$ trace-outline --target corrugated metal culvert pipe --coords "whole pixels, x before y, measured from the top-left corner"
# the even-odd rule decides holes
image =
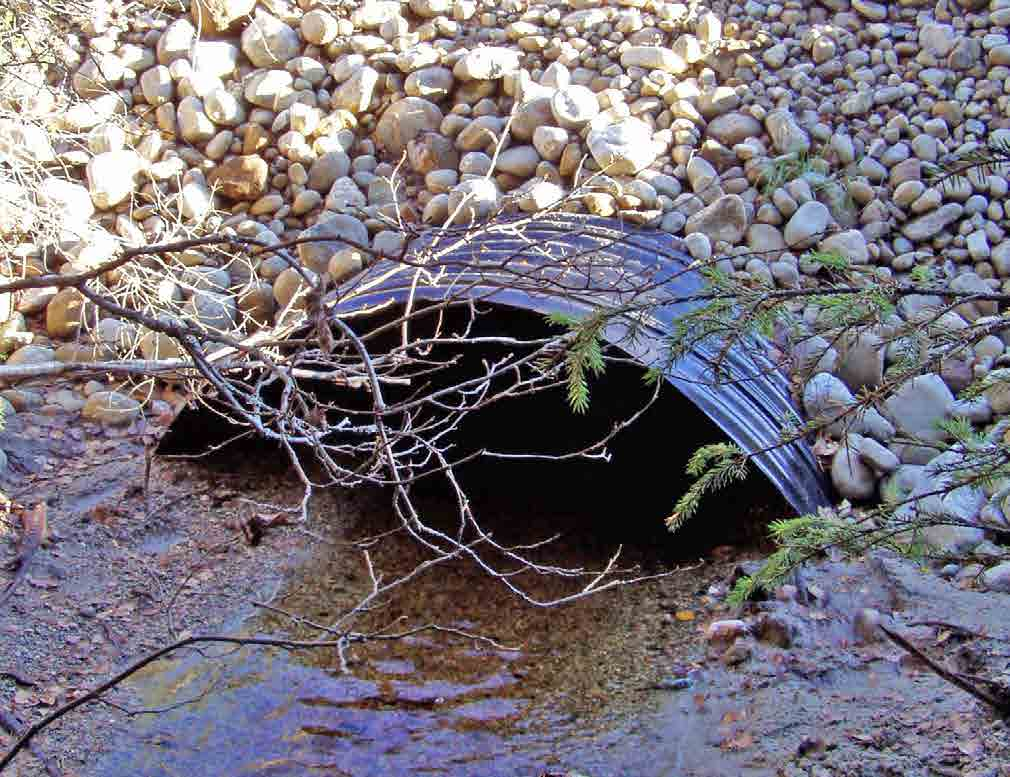
[[[699,303],[683,300],[705,289],[700,275],[689,268],[690,258],[677,250],[675,237],[608,219],[558,213],[485,225],[475,229],[436,232],[415,242],[408,255],[408,264],[385,259],[337,291],[336,312],[350,320],[417,302],[479,301],[482,308],[509,308],[538,314],[563,313],[582,317],[603,306],[631,305],[649,300],[648,315],[636,321],[636,337],[628,337],[628,324],[618,321],[607,327],[603,337],[645,367],[660,363],[677,318]],[[703,342],[664,373],[667,381],[718,425],[723,432],[745,451],[758,451],[777,444],[786,420],[800,417],[790,395],[788,378],[769,360],[761,343],[755,348],[736,347],[722,357],[718,381],[713,374],[717,345]],[[797,512],[806,513],[830,503],[829,489],[807,443],[800,441],[761,453],[753,461]]]

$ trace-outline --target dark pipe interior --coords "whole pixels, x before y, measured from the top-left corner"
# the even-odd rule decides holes
[[[500,539],[526,541],[531,533],[574,532],[593,543],[635,545],[659,562],[695,556],[719,545],[749,542],[758,539],[767,520],[791,511],[760,472],[708,499],[692,522],[672,536],[662,522],[690,481],[684,471],[689,455],[700,445],[725,440],[723,433],[699,410],[668,384],[657,402],[630,428],[624,431],[608,446],[611,462],[577,460],[568,462],[477,460],[460,467],[459,478],[476,510]],[[469,416],[454,440],[459,452],[485,448],[506,452],[557,453],[576,450],[601,437],[617,421],[645,404],[652,391],[642,380],[642,370],[630,364],[610,364],[604,376],[590,382],[590,410],[582,416],[570,411],[563,388],[498,403]],[[235,428],[208,411],[186,410],[161,444],[161,453],[195,452],[235,434]],[[515,337],[539,337],[550,331],[540,317],[525,311],[498,311],[479,318],[473,330],[475,335],[506,334]],[[444,504],[446,516],[454,514],[444,479],[432,478],[419,483],[414,492],[423,505]],[[245,440],[230,447],[240,449],[242,460],[283,461],[281,450],[261,441]],[[460,376],[480,374],[480,360],[497,355],[482,348],[441,380],[460,380]],[[381,345],[372,343],[373,352],[381,352]]]

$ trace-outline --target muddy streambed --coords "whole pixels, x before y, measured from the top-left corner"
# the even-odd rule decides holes
[[[206,649],[151,666],[131,684],[135,704],[161,712],[134,717],[118,728],[113,745],[83,773],[104,777],[190,775],[418,775],[530,777],[575,773],[598,777],[674,777],[976,774],[965,767],[1006,763],[1006,736],[974,703],[885,643],[860,644],[850,618],[860,607],[904,608],[894,583],[869,565],[821,565],[804,578],[813,591],[830,592],[826,605],[783,605],[802,627],[794,645],[784,648],[761,641],[741,664],[728,667],[701,637],[705,623],[732,615],[710,594],[750,552],[722,545],[691,570],[554,609],[532,608],[466,563],[433,567],[357,623],[360,631],[399,631],[430,622],[488,636],[512,651],[447,633],[428,633],[354,648],[349,673],[341,673],[334,650]],[[304,560],[268,596],[270,604],[317,623],[330,623],[370,587],[360,552],[345,543],[392,527],[374,518],[388,508],[383,498],[327,494],[317,500],[313,528],[326,531],[313,540]],[[483,515],[502,537],[519,542],[538,524],[564,530],[550,552],[567,565],[598,569],[614,548],[599,526],[579,527],[579,516],[535,513],[531,504],[521,524],[512,505],[506,515]],[[223,625],[224,632],[317,639],[319,632],[250,605]],[[406,572],[425,558],[414,543],[394,532],[370,549],[376,569],[387,575]],[[672,562],[649,544],[631,543],[626,560],[651,573],[670,569]],[[570,589],[555,577],[524,579],[537,597],[557,596]],[[963,612],[974,600],[941,603],[939,589],[924,596],[943,608]]]

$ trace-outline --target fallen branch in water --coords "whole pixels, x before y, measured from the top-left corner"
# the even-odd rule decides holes
[[[23,727],[17,719],[10,713],[0,709],[0,728],[15,736],[20,736]],[[37,749],[31,742],[28,746],[29,751],[43,764],[47,774],[51,777],[62,777],[62,773],[49,757]]]
[[[959,637],[986,639],[1003,642],[1009,642],[1010,638],[1005,636],[995,635],[973,629],[944,621],[930,620],[925,620],[908,623],[908,627],[926,626],[950,631]]]
[[[341,639],[322,641],[297,641],[267,637],[257,638],[253,637],[247,638],[218,635],[195,635],[175,642],[147,654],[134,662],[108,680],[89,691],[57,708],[24,730],[20,737],[0,759],[0,772],[10,765],[16,755],[22,750],[30,746],[33,737],[50,725],[82,705],[95,700],[146,666],[163,657],[187,646],[204,643],[226,644],[240,646],[257,645],[289,649],[332,648],[341,647],[347,640]]]
[[[147,654],[133,662],[115,675],[91,690],[55,709],[20,733],[19,738],[0,759],[0,772],[4,771],[20,751],[27,748],[32,751],[32,739],[43,730],[77,708],[94,701],[103,701],[100,697],[148,665],[182,648],[203,643],[225,644],[239,647],[252,646],[275,647],[290,650],[328,648],[334,648],[342,652],[352,643],[379,640],[396,640],[428,631],[436,631],[462,637],[483,640],[496,647],[509,650],[515,649],[500,645],[493,640],[456,629],[428,624],[398,632],[367,634],[352,632],[342,632],[336,639],[303,641],[269,637],[237,637],[222,635],[196,635],[179,640]]]
[[[970,682],[962,676],[949,670],[932,659],[902,636],[880,624],[879,629],[893,642],[923,662],[927,667],[941,678],[970,694],[991,707],[1002,716],[1010,716],[1010,698],[1005,694],[993,695]]]

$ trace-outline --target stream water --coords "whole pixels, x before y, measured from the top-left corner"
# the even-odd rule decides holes
[[[671,613],[697,608],[714,572],[692,571],[547,610],[523,604],[500,584],[464,563],[435,566],[358,623],[358,629],[401,630],[430,622],[492,637],[501,647],[443,632],[428,632],[354,648],[349,673],[342,673],[333,650],[210,649],[157,663],[136,676],[132,686],[144,707],[167,711],[139,718],[92,773],[103,777],[199,775],[494,775],[538,775],[569,770],[592,775],[679,775],[688,763],[705,764],[697,745],[719,723],[720,705],[696,710],[685,687],[702,687],[706,678],[691,670],[690,657],[697,641],[695,623],[678,621]],[[360,535],[360,514],[379,508],[375,505],[352,505],[333,495],[320,508],[333,532],[271,598],[273,604],[317,623],[331,622],[370,585],[360,552],[336,541]],[[568,516],[550,515],[549,524],[568,528],[550,551],[569,565],[599,568],[614,548],[594,526],[581,531]],[[286,635],[298,639],[317,639],[321,633],[279,614],[259,610],[230,624],[229,633]],[[394,533],[371,551],[376,568],[390,575],[409,570],[425,557],[413,542]],[[527,576],[523,581],[538,598],[561,595],[571,583],[556,578]],[[654,553],[631,548],[628,560],[662,568]],[[503,516],[491,521],[507,533]],[[369,520],[368,531],[384,528]]]

